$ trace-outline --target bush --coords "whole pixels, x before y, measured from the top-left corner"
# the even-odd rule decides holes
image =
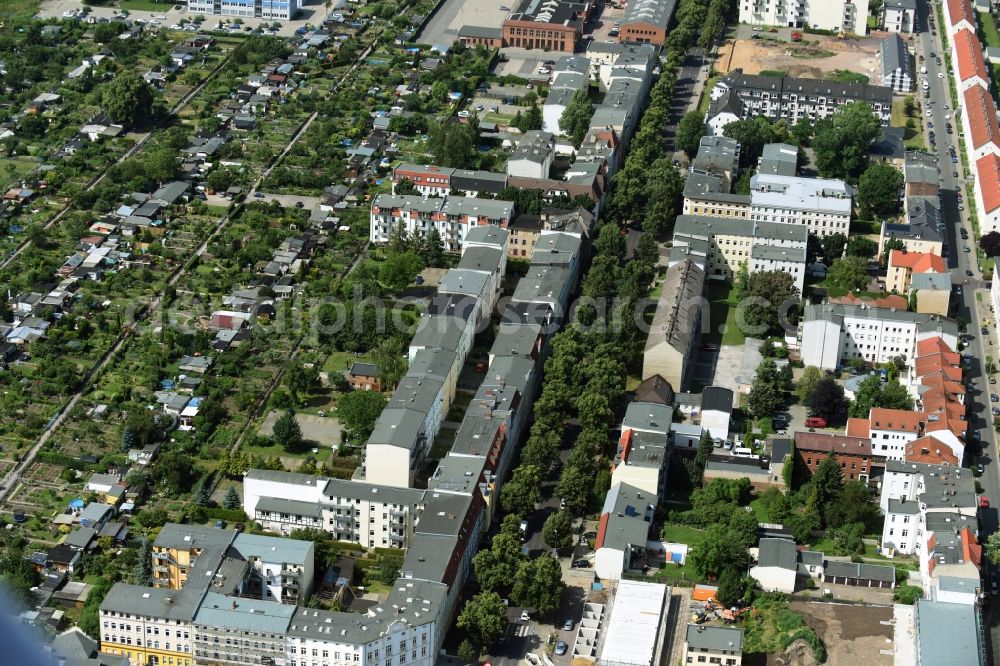
[[[919,587],[908,585],[901,585],[894,590],[893,597],[894,602],[909,605],[913,605],[917,599],[923,598],[923,590]]]

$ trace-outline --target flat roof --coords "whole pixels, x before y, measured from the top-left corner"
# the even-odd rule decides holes
[[[234,547],[243,555],[249,557],[258,557],[264,561],[298,564],[311,564],[313,553],[313,542],[282,537],[244,533],[239,533],[233,543]]]
[[[621,580],[617,587],[607,626],[605,638],[599,661],[606,663],[633,664],[652,664],[664,608],[664,603],[668,590],[667,586],[661,584]]]
[[[916,603],[917,646],[919,662],[922,666],[981,666],[984,662],[983,647],[980,636],[981,623],[979,619],[978,610],[974,605],[942,602],[919,598]]]
[[[743,632],[740,628],[708,625],[700,625],[688,624],[686,631],[686,643],[693,648],[702,648],[712,651],[731,651],[735,653],[742,653]]]
[[[194,624],[220,629],[234,629],[240,631],[285,635],[297,606],[275,602],[244,598],[233,598],[214,592],[208,592],[194,620]]]

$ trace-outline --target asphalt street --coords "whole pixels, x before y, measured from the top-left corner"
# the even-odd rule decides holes
[[[970,463],[982,463],[985,469],[980,481],[984,493],[994,504],[1000,501],[1000,465],[997,461],[996,439],[992,423],[990,393],[998,391],[996,385],[991,386],[985,371],[985,356],[998,357],[996,332],[990,310],[989,283],[983,281],[975,250],[976,240],[967,210],[959,210],[958,194],[964,195],[965,174],[962,166],[958,133],[963,125],[952,107],[948,73],[939,33],[929,31],[927,11],[934,11],[929,3],[921,1],[918,5],[919,53],[924,55],[924,61],[916,63],[918,68],[926,65],[927,73],[918,77],[929,82],[929,97],[925,98],[917,91],[925,121],[931,119],[938,143],[932,150],[940,161],[942,218],[945,224],[947,250],[946,257],[952,267],[953,283],[962,290],[955,315],[969,322],[967,344],[962,355],[968,355],[967,375],[971,384],[966,403],[969,433],[981,442],[981,455]],[[988,648],[1000,644],[1000,599],[990,604],[986,613]],[[980,511],[980,541],[984,539],[998,527],[997,508]],[[958,163],[953,165],[948,146],[953,145],[958,156]],[[969,240],[962,240],[960,231],[963,227],[968,232]],[[981,334],[985,317],[988,321],[987,335]],[[954,134],[948,134],[945,127],[951,122]],[[917,82],[914,87],[919,91],[923,83]],[[943,65],[937,66],[936,57],[940,57]]]

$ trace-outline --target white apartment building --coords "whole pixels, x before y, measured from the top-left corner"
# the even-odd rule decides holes
[[[806,305],[800,324],[800,346],[803,363],[834,371],[845,361],[858,357],[870,363],[884,363],[901,356],[910,362],[914,357],[917,340],[939,335],[953,349],[957,344],[957,326],[954,321],[934,315],[880,308],[872,308],[865,305]]]
[[[797,28],[810,27],[851,33],[862,36],[867,34],[867,5],[854,3],[850,0],[836,0],[832,2],[823,2],[819,0],[807,0],[803,2],[788,0],[740,0],[739,11],[739,22],[757,25],[768,25]]]
[[[677,217],[669,265],[674,265],[688,258],[694,260],[710,279],[730,281],[744,263],[750,273],[762,271],[782,271],[790,274],[800,294],[804,284],[808,227],[764,221],[755,222],[737,219],[696,215],[682,215]]]
[[[298,0],[188,0],[188,11],[193,13],[218,15],[227,17],[254,18],[269,20],[291,20],[298,14],[299,6]]]
[[[887,0],[883,3],[882,16],[882,29],[888,32],[896,33],[911,34],[915,32],[916,0]]]
[[[757,174],[751,180],[751,220],[789,224],[805,225],[809,231],[819,236],[824,236],[836,233],[849,234],[850,219],[852,207],[852,191],[844,181],[833,179],[817,179],[767,174]]]
[[[429,233],[432,228],[436,228],[448,250],[460,250],[469,229],[481,225],[494,225],[506,227],[512,218],[513,204],[505,201],[464,197],[427,198],[416,195],[379,194],[372,201],[370,220],[370,243],[384,243],[389,241],[395,229],[401,225],[409,236]]]
[[[127,586],[131,593],[125,594],[113,589],[102,603],[99,611],[101,650],[109,654],[127,656],[131,663],[157,663],[161,666],[193,666],[194,632],[192,622],[196,606],[189,608],[181,608],[179,612],[172,610],[171,596],[177,596],[179,591],[162,589]]]

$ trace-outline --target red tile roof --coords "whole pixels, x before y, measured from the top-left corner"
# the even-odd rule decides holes
[[[941,336],[933,336],[935,337],[926,338],[917,342],[917,357],[940,352],[954,352]]]
[[[992,212],[1000,207],[1000,158],[995,154],[991,153],[977,160],[976,164],[979,184],[982,191],[984,212]]]
[[[794,434],[796,450],[865,456],[871,456],[871,443],[869,439],[842,435],[799,431]]]
[[[967,29],[961,29],[954,37],[955,52],[958,60],[958,71],[960,80],[964,81],[977,76],[983,81],[989,82],[989,74],[984,61],[982,46],[975,34]]]
[[[919,432],[926,417],[924,413],[896,409],[872,408],[870,413],[871,429],[896,431]]]
[[[863,418],[849,418],[847,422],[846,431],[846,435],[852,437],[859,437],[866,438],[870,437],[870,420]]]
[[[981,546],[976,542],[976,538],[969,527],[963,527],[961,533],[963,549],[963,561],[972,562],[977,568],[981,568]]]
[[[958,459],[948,448],[932,437],[923,437],[905,444],[905,460],[909,462],[940,465],[958,466]]]
[[[905,250],[892,250],[890,254],[889,263],[889,267],[907,268],[916,273],[925,273],[929,272],[938,273],[942,273],[947,272],[947,267],[943,258],[935,254],[918,252],[908,252]]]
[[[965,109],[970,127],[972,144],[977,150],[988,143],[995,143],[1000,149],[1000,125],[997,120],[996,109],[988,91],[980,85],[974,85],[964,92]]]
[[[972,26],[976,25],[976,20],[971,1],[969,0],[947,0],[947,4],[948,14],[951,19],[953,26],[956,25],[963,19],[967,20]]]
[[[850,293],[840,297],[829,298],[828,301],[834,304],[857,305],[864,303],[874,308],[906,310],[908,307],[908,302],[905,297],[897,295],[888,295],[881,298],[860,298]]]

